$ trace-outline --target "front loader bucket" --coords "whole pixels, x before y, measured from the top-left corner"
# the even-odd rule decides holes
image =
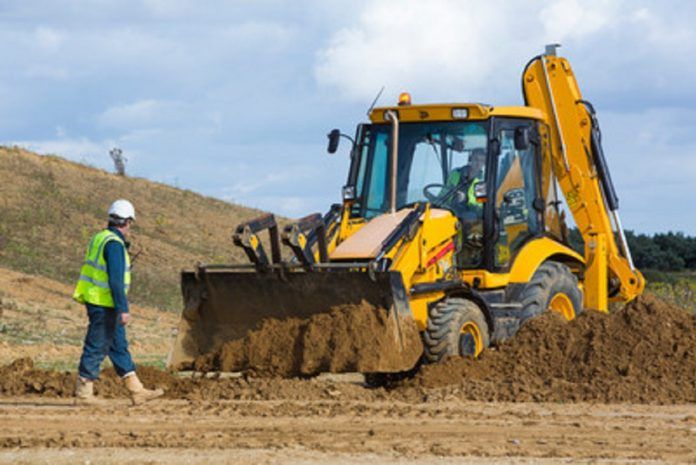
[[[374,345],[381,353],[366,357],[357,364],[359,372],[397,372],[409,370],[415,366],[422,352],[422,344],[416,323],[412,316],[400,272],[368,272],[340,269],[312,271],[274,269],[267,272],[243,271],[231,269],[202,268],[195,272],[182,272],[182,288],[185,304],[175,343],[167,364],[176,370],[190,367],[195,358],[220,348],[225,342],[242,338],[251,330],[258,329],[264,319],[273,318],[281,320],[292,317],[306,319],[340,305],[368,303],[379,312],[385,312],[383,329],[379,343]]]

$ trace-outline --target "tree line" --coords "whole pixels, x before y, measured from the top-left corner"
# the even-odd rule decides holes
[[[696,237],[687,236],[680,232],[657,233],[653,235],[637,234],[632,231],[626,231],[626,238],[633,257],[635,266],[640,269],[649,269],[663,271],[679,271],[696,269]],[[577,228],[569,230],[569,239],[571,246],[582,254],[584,253],[584,244],[581,236]]]

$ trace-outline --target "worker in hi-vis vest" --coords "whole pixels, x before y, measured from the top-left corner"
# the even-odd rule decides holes
[[[89,243],[73,298],[78,302],[86,305],[89,322],[79,366],[75,395],[77,404],[95,404],[99,402],[94,394],[94,382],[99,376],[101,363],[107,355],[110,359],[116,372],[124,381],[134,405],[162,396],[162,389],[150,390],[144,388],[136,373],[136,368],[129,351],[126,335],[126,326],[130,320],[127,296],[131,281],[130,258],[128,252],[129,243],[125,241],[135,217],[134,206],[128,200],[116,200],[108,210],[108,227],[94,235]]]
[[[461,167],[452,169],[447,179],[441,196],[446,199],[448,204],[459,218],[461,220],[481,219],[483,210],[482,204],[478,202],[476,195],[476,186],[485,180],[485,170],[486,153],[483,148],[476,148],[471,151],[469,158],[468,164]]]

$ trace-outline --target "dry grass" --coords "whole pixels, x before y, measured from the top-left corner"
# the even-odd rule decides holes
[[[692,271],[684,271],[680,272],[646,272],[647,285],[646,290],[671,303],[686,309],[696,316],[696,274]]]
[[[30,274],[46,276],[64,283],[73,284],[78,275],[85,248],[91,235],[105,226],[105,212],[111,202],[118,198],[127,198],[135,204],[138,218],[134,228],[132,254],[140,252],[134,266],[134,284],[130,299],[134,302],[176,311],[180,310],[179,273],[182,268],[190,268],[197,262],[228,262],[246,261],[242,251],[232,244],[231,232],[238,223],[259,216],[262,212],[139,178],[122,177],[53,156],[40,156],[21,149],[0,147],[0,184],[2,191],[0,198],[0,266]]]
[[[0,267],[0,366],[20,357],[31,357],[40,366],[56,368],[74,369],[79,359],[82,343],[88,323],[84,306],[71,301],[72,285],[58,282],[44,277],[33,276]],[[136,363],[163,366],[173,338],[178,318],[174,313],[165,312],[149,307],[134,306],[131,310],[133,320],[128,329],[128,337]]]

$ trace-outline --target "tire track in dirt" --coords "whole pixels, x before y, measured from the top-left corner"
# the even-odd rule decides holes
[[[627,461],[632,460],[657,460],[683,462],[696,461],[696,453],[691,446],[696,436],[696,406],[575,405],[448,402],[413,404],[386,402],[296,401],[274,402],[201,402],[169,401],[133,408],[125,408],[125,402],[116,399],[111,406],[92,408],[67,408],[65,400],[51,401],[41,399],[28,406],[26,397],[3,402],[0,411],[0,450],[9,448],[88,449],[92,448],[189,449],[189,454],[196,450],[225,449],[257,450],[256,460],[273,450],[307,450],[333,457],[337,455],[373,454],[377,456],[431,459],[438,457],[538,457]]]

